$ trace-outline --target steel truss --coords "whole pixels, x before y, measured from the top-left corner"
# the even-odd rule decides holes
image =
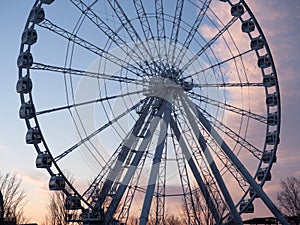
[[[182,223],[192,224],[242,224],[243,213],[254,213],[253,201],[258,197],[282,224],[289,224],[263,190],[263,185],[271,179],[271,169],[277,159],[276,154],[279,142],[281,107],[277,75],[271,52],[262,30],[250,9],[244,0],[178,0],[174,3],[161,0],[148,1],[142,0],[123,1],[115,0],[71,0],[62,2],[53,0],[36,0],[26,23],[22,38],[19,57],[17,61],[19,72],[17,87],[21,102],[19,114],[27,126],[26,142],[34,146],[37,152],[36,166],[47,170],[51,177],[49,184],[50,190],[63,191],[66,196],[67,221],[89,224],[123,224],[138,223],[142,225],[152,222],[157,225],[166,223],[171,216],[186,218]],[[65,176],[68,169],[81,179],[92,178],[81,191]],[[63,8],[69,10],[74,23],[70,25]],[[69,140],[67,133],[75,129],[76,141]],[[184,210],[177,215],[173,212],[175,203]],[[239,41],[242,37],[249,41],[249,46],[241,45]],[[43,53],[42,43],[54,44]],[[219,9],[228,10],[229,16],[223,16]],[[58,10],[57,15],[51,15],[51,7]],[[242,33],[235,37],[238,25]]]

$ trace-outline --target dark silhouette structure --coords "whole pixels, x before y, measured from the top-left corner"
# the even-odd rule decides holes
[[[269,225],[267,224],[277,225],[281,224],[279,220],[273,217],[264,217],[262,218],[254,218],[249,220],[243,221],[243,224],[249,224],[262,225],[260,224]],[[287,216],[286,218],[290,225],[300,225],[300,218],[298,217],[289,217]]]
[[[3,196],[0,190],[0,225],[3,225],[3,221],[4,211],[4,207],[3,204],[4,206]]]

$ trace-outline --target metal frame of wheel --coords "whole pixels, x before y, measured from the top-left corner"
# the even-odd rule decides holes
[[[130,38],[138,42],[138,47],[127,46],[132,55],[128,61],[119,58],[107,50],[94,45],[83,38],[58,26],[45,18],[45,9],[52,4],[55,0],[36,0],[26,23],[22,39],[18,61],[19,72],[17,88],[21,100],[20,117],[25,120],[28,131],[28,138],[27,143],[33,145],[39,155],[46,153],[52,163],[44,167],[52,177],[58,177],[68,185],[56,188],[66,194],[67,198],[80,198],[80,207],[74,207],[90,216],[83,218],[74,218],[69,221],[81,221],[91,224],[100,220],[113,224],[119,222],[112,220],[117,207],[125,192],[135,172],[141,170],[147,156],[142,154],[135,156],[130,165],[135,165],[137,169],[126,173],[123,181],[128,178],[126,185],[120,185],[120,177],[110,174],[114,171],[109,165],[122,163],[113,169],[121,170],[130,150],[135,149],[134,144],[138,135],[146,136],[147,131],[153,133],[160,122],[158,118],[163,118],[168,127],[161,127],[158,137],[163,139],[172,136],[174,147],[178,168],[182,168],[180,174],[182,189],[190,190],[183,194],[188,214],[191,218],[195,210],[192,201],[192,191],[189,182],[183,183],[184,179],[189,180],[189,174],[193,174],[199,188],[211,210],[216,224],[223,223],[242,223],[240,215],[248,210],[255,198],[260,198],[282,224],[289,224],[262,189],[263,185],[270,179],[270,171],[276,159],[276,153],[279,141],[281,115],[280,94],[276,70],[270,49],[262,30],[249,7],[245,1],[220,0],[218,4],[229,4],[232,9],[236,7],[237,13],[228,24],[224,25],[213,38],[206,42],[190,61],[178,69],[173,64],[179,65],[188,50],[193,38],[210,6],[211,0],[198,1],[203,4],[196,22],[191,26],[186,39],[180,51],[176,53],[176,47],[180,46],[178,42],[178,32],[183,29],[180,25],[184,1],[178,0],[174,16],[167,19],[173,23],[172,33],[166,41],[164,23],[162,1],[155,0],[156,13],[157,27],[157,36],[152,36],[147,14],[142,1],[138,0],[133,1],[146,40],[157,39],[157,42],[145,42],[135,30],[121,5],[115,0],[108,1],[115,15],[123,24],[122,30],[127,32]],[[84,137],[78,142],[58,156],[54,157],[48,146],[39,123],[38,117],[45,114],[67,109],[79,107],[86,104],[101,102],[113,97],[108,96],[104,99],[70,105],[39,111],[35,110],[31,73],[31,69],[73,74],[80,76],[84,75],[105,78],[105,75],[63,67],[56,67],[35,62],[32,47],[37,43],[37,36],[36,25],[41,29],[46,29],[66,40],[102,57],[107,60],[134,74],[142,73],[146,80],[136,80],[111,74],[107,79],[118,82],[135,82],[140,85],[145,85],[147,93],[143,89],[145,98],[138,104],[132,105],[123,114],[142,108],[133,128],[122,145],[106,163],[101,171],[89,187],[83,194],[78,192],[62,171],[57,162],[115,122],[109,121],[93,133]],[[251,28],[247,33],[250,41],[255,41],[259,37],[261,46],[232,56],[230,59],[219,61],[214,54],[217,64],[211,64],[212,68],[216,68],[229,61],[241,57],[249,52],[255,52],[262,75],[263,82],[251,83],[229,83],[201,84],[191,80],[192,75],[186,75],[184,71],[220,38],[238,20],[258,30],[259,36],[253,36]],[[205,149],[210,148],[208,140],[215,142],[211,145],[218,146],[219,156],[228,158],[223,167],[231,168],[231,173],[237,172],[236,180],[240,180],[239,186],[244,186],[245,190],[243,195],[238,202],[234,203],[228,191],[217,164],[212,160],[205,168],[209,170],[206,176],[214,176],[216,191],[211,190],[206,186],[205,175],[200,170],[195,153],[189,151],[189,144],[181,141],[184,123],[189,123],[188,129],[194,132],[196,140],[203,151],[202,159],[212,159],[211,153]],[[265,89],[266,105],[266,115],[260,115],[226,103],[202,96],[192,90],[196,88],[205,88],[205,86],[230,87],[230,86],[261,87]],[[266,125],[266,136],[263,150],[259,150],[247,141],[246,137],[240,136],[220,121],[210,122],[215,118],[195,103],[193,97],[204,103],[221,108],[258,121]],[[157,197],[160,212],[156,214],[156,218],[161,221],[164,216],[165,200],[156,196],[166,195],[164,187],[166,177],[163,165],[158,167],[152,166],[151,171],[158,180],[148,184],[147,189],[140,191],[145,193],[145,198],[140,219],[140,224],[147,224],[152,198]],[[85,17],[110,38],[106,45],[114,44],[121,48],[127,43],[118,35],[119,30],[113,30],[91,9],[97,1],[89,6],[79,0],[70,1]],[[255,174],[251,175],[239,159],[219,134],[222,129],[229,129],[226,134],[231,138],[236,137],[241,147],[245,148],[260,159]],[[138,58],[145,54],[150,54],[153,49],[159,53],[161,46],[156,44],[160,38],[164,39],[169,46],[168,53],[173,58],[169,64],[168,56],[158,55],[156,59],[150,57],[149,61]],[[107,211],[103,211],[103,204],[111,193],[114,184],[118,184],[115,194]],[[224,216],[217,213],[218,209],[214,206],[213,202],[226,202],[228,213]],[[165,144],[157,144],[153,160],[157,158],[163,161]],[[123,210],[126,203],[132,204],[133,192],[128,191]],[[139,142],[139,147],[146,149],[150,140]],[[192,121],[198,120],[203,126],[200,130]],[[153,81],[150,75],[154,73],[161,80]],[[154,110],[149,109],[154,106],[155,102],[160,102],[160,106]],[[128,216],[128,210],[119,214],[124,217]],[[100,188],[100,195],[95,196],[96,190]],[[135,60],[136,64],[130,65],[130,60]],[[116,97],[124,97],[124,93]],[[176,101],[176,111],[173,105]],[[180,156],[188,160],[181,160]],[[122,158],[124,151],[126,157]],[[151,92],[156,94],[151,97]],[[140,174],[134,179],[139,179]],[[255,182],[258,177],[260,182]],[[94,213],[94,218],[89,217]],[[140,90],[135,94],[141,94]],[[180,117],[185,114],[186,118]],[[187,167],[191,168],[188,173]],[[209,135],[212,139],[205,137]]]

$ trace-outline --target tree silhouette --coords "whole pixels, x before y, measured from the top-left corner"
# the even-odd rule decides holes
[[[277,199],[279,202],[281,207],[286,215],[300,217],[300,178],[292,177],[288,177],[284,180],[282,180],[280,186],[281,186],[281,190],[277,193]]]
[[[65,225],[68,223],[65,221],[65,217],[66,211],[64,206],[66,197],[64,193],[60,191],[58,192],[59,191],[50,194],[50,201],[48,207],[48,223],[51,225]]]
[[[3,212],[1,212],[4,220],[15,220],[18,224],[27,222],[27,220],[24,215],[24,207],[26,204],[26,195],[24,190],[22,187],[22,182],[21,178],[18,178],[16,174],[8,173],[4,174],[4,175],[0,173],[0,189],[2,193],[3,201]]]

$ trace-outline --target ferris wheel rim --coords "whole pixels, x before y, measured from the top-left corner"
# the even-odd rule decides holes
[[[277,109],[278,115],[279,120],[276,126],[276,138],[273,150],[274,150],[273,158],[276,153],[279,140],[280,124],[280,112],[281,114],[280,99],[279,86],[275,66],[270,49],[264,36],[263,32],[250,9],[244,0],[240,1],[250,15],[252,20],[255,22],[255,25],[265,42],[265,46],[267,53],[271,59],[271,63],[273,74],[276,78],[276,90],[278,101]],[[65,180],[70,188],[71,188],[75,195],[79,196],[84,201],[86,205],[90,204],[85,200],[83,196],[77,192],[77,191],[73,186],[68,180],[60,169],[51,153],[43,136],[42,130],[40,128],[38,119],[36,114],[34,114],[35,127],[36,127],[40,130],[42,138],[42,142],[45,148],[47,153],[49,153],[54,164],[59,173]],[[41,6],[45,4],[40,1],[41,0],[37,0],[33,7]],[[26,102],[24,94],[20,94],[21,104],[25,104]],[[31,119],[25,119],[28,129],[33,128],[29,120]],[[267,174],[271,170],[273,163],[272,159],[267,168]],[[23,77],[23,69],[19,67],[19,78]],[[20,54],[24,52],[25,44],[21,44]],[[261,168],[262,160],[261,158],[255,177],[256,177],[259,169]],[[33,103],[33,98],[31,91],[29,94],[29,100]],[[244,193],[244,197],[241,198],[238,206],[242,200],[244,200],[246,195],[248,194],[249,190]],[[50,175],[55,175],[51,168],[47,168]],[[265,175],[260,185],[263,186],[267,178]],[[30,23],[28,18],[24,29],[28,28]],[[39,145],[35,145],[36,150],[38,153],[42,152],[38,146]],[[27,75],[30,76],[30,68],[28,68],[26,72]],[[67,195],[71,193],[64,189],[64,191]],[[31,44],[26,51],[30,52]],[[266,88],[265,86],[266,94],[268,94],[267,86]],[[267,123],[267,133],[269,129],[269,125]],[[267,107],[267,113],[269,113],[269,107]],[[264,151],[266,151],[266,147],[264,146]],[[251,200],[254,200],[254,196]],[[34,27],[34,24],[31,26]],[[266,146],[266,141],[265,142],[265,146]]]

